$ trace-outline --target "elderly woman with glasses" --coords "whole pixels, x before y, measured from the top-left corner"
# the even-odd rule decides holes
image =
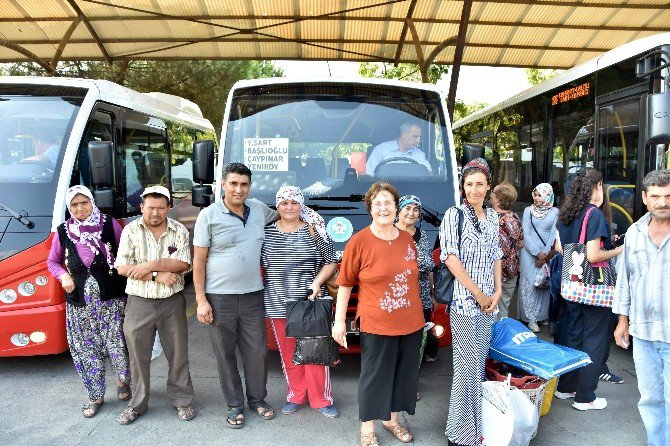
[[[406,443],[411,442],[413,438],[407,427],[399,423],[397,415],[402,410],[413,416],[415,410],[419,371],[419,353],[424,323],[419,285],[419,269],[417,248],[410,234],[397,228],[394,224],[398,208],[398,192],[390,183],[375,182],[365,194],[364,201],[372,220],[371,224],[354,235],[346,245],[337,282],[339,286],[337,298],[335,321],[332,334],[335,341],[347,348],[345,316],[353,287],[358,284],[358,301],[356,317],[360,328],[361,366],[358,395],[361,425],[360,440],[362,446],[379,446],[375,431],[374,420],[382,420],[382,426],[401,442]]]

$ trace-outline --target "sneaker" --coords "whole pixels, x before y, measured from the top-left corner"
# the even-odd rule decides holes
[[[537,323],[533,321],[532,321],[528,323],[528,327],[533,333],[537,333],[540,332],[540,329]]]
[[[297,404],[298,403],[288,402],[286,403],[285,403],[282,409],[282,414],[287,415],[291,414],[295,412],[303,407],[307,405],[307,403]]]
[[[620,384],[624,383],[624,379],[620,377],[617,375],[610,373],[604,373],[600,375],[599,379],[603,381],[616,384]]]
[[[565,400],[567,399],[574,398],[576,394],[576,392],[563,392],[555,391],[555,393],[554,394],[557,399]]]
[[[334,418],[338,417],[339,413],[333,404],[328,406],[317,409],[320,412],[325,416],[330,418]]]
[[[572,407],[577,410],[583,411],[590,410],[594,410],[592,409],[598,410],[603,409],[607,407],[607,402],[605,398],[596,398],[595,400],[589,403],[581,403],[573,402]]]

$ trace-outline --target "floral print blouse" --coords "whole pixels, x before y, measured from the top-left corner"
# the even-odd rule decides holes
[[[512,279],[518,276],[520,272],[519,263],[519,252],[517,248],[518,242],[524,240],[522,226],[519,218],[516,213],[510,211],[498,212],[499,226],[499,232],[500,246],[503,254],[502,261],[502,280],[505,281]]]

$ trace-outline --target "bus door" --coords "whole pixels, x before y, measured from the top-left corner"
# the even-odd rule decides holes
[[[640,195],[636,193],[641,184],[644,159],[644,142],[640,134],[641,123],[645,122],[641,109],[641,102],[644,97],[638,89],[610,94],[596,99],[596,132],[597,150],[595,154],[595,167],[602,172],[612,211],[612,231],[622,235],[641,213],[642,205]]]

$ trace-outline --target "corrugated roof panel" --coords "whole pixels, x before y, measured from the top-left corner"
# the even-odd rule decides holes
[[[640,32],[632,31],[628,32],[616,31],[601,31],[596,34],[591,44],[592,47],[608,48],[615,47],[646,36],[656,34],[652,32]]]
[[[563,22],[564,24],[569,25],[594,26],[601,26],[607,23],[613,12],[612,9],[582,8],[574,11]]]
[[[417,2],[412,18],[423,19],[430,19],[434,18],[445,19],[452,19],[459,20],[463,6],[463,2],[454,0],[450,1],[431,0],[429,1],[421,1]]]
[[[656,17],[652,21],[648,23],[648,26],[653,27],[667,27],[670,22],[670,8],[669,8],[662,12],[658,12]]]
[[[553,24],[560,23],[563,17],[570,13],[570,12],[576,8],[569,6],[556,6],[540,5],[536,3],[529,8],[527,15],[526,13],[524,20],[530,23],[542,23]],[[584,8],[586,14],[588,13],[588,9]]]
[[[514,22],[518,21],[520,17],[523,18],[527,5],[523,4],[514,4],[492,3],[483,3],[484,6],[476,19],[481,21],[494,22]],[[475,18],[471,16],[471,20]]]
[[[534,46],[542,46],[553,37],[554,30],[550,28],[519,28],[514,33],[512,38],[507,42],[511,45]]]
[[[440,43],[448,38],[457,36],[459,28],[457,24],[436,24],[432,27],[431,27],[429,32],[422,33],[425,37],[425,41],[436,42]]]
[[[594,32],[589,30],[569,29],[563,29],[557,31],[554,36],[550,41],[539,43],[542,45],[547,45],[562,48],[562,47],[575,48],[581,48],[590,46],[589,42]]]
[[[319,20],[321,21],[310,20],[301,23],[301,39],[313,39],[325,37],[329,39],[341,39],[339,22]]]
[[[611,18],[606,22],[606,26],[631,26],[631,23],[637,23],[641,27],[645,27],[645,25],[654,19],[658,14],[658,12],[654,10],[620,10]]]
[[[473,32],[468,35],[467,43],[477,43],[482,44],[486,43],[495,44],[505,44],[505,37],[510,33],[510,29],[506,28],[502,30],[499,27],[486,25],[478,25]]]
[[[41,26],[44,22],[37,23],[25,22],[0,22],[0,32],[2,32],[8,40],[28,41],[43,40],[47,38]]]
[[[37,18],[42,17],[56,17],[65,16],[74,18],[75,14],[67,2],[59,0],[45,0],[41,1],[25,1],[17,2],[20,9],[26,12],[28,16]],[[3,2],[3,9],[5,8],[4,4],[8,2]]]

